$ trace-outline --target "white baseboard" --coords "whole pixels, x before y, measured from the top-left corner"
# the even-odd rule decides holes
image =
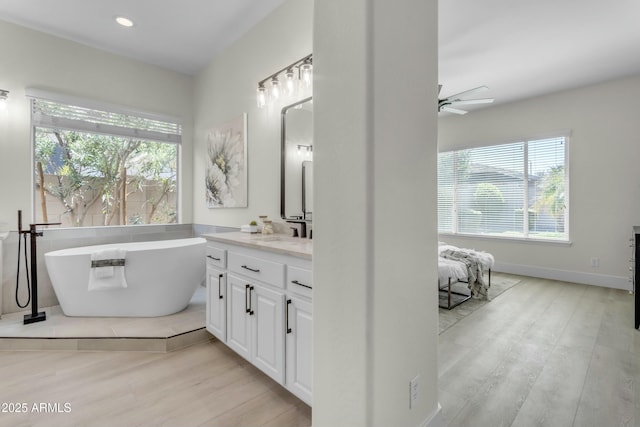
[[[435,412],[422,423],[421,422],[420,427],[445,427],[445,423],[441,411],[442,407],[438,402],[438,406]]]
[[[493,269],[494,271],[554,280],[591,285],[599,286],[630,291],[633,291],[633,286],[628,277],[623,277],[608,275],[590,273],[562,270],[536,266],[513,264],[496,262]]]

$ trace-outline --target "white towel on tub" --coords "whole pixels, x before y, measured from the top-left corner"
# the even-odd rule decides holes
[[[90,269],[90,274],[88,286],[88,291],[116,289],[127,288],[127,283],[125,277],[125,266],[105,266],[93,267],[94,261],[126,260],[126,249],[114,248],[112,249],[105,249],[91,253],[91,259],[92,265]]]

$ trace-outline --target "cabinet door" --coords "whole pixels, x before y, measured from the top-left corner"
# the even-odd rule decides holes
[[[221,341],[226,342],[226,273],[211,266],[208,261],[206,273],[207,295],[206,324],[207,330]]]
[[[313,326],[312,303],[293,297],[288,299],[285,308],[287,325],[285,325],[286,329],[286,387],[294,394],[306,403],[312,405],[312,388],[313,380],[312,376],[313,358]]]
[[[250,302],[250,284],[246,279],[242,279],[232,274],[227,274],[227,345],[248,360],[251,360],[251,331],[252,333],[251,322],[252,319],[249,312]]]
[[[279,383],[284,384],[284,317],[283,309],[284,303],[284,294],[266,288],[260,285],[255,285],[252,295],[252,306],[254,310],[253,314],[255,325],[253,352],[253,364]]]

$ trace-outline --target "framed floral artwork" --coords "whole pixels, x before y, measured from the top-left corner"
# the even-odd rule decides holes
[[[246,112],[238,117],[216,127],[207,132],[207,150],[205,175],[206,197],[207,208],[228,208],[247,207],[247,121]]]

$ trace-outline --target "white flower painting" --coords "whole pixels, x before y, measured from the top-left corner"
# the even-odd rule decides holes
[[[207,208],[214,208],[247,207],[247,173],[246,160],[247,156],[246,127],[246,113],[243,113],[240,117],[216,127],[207,133],[207,162],[205,174],[206,196]]]

